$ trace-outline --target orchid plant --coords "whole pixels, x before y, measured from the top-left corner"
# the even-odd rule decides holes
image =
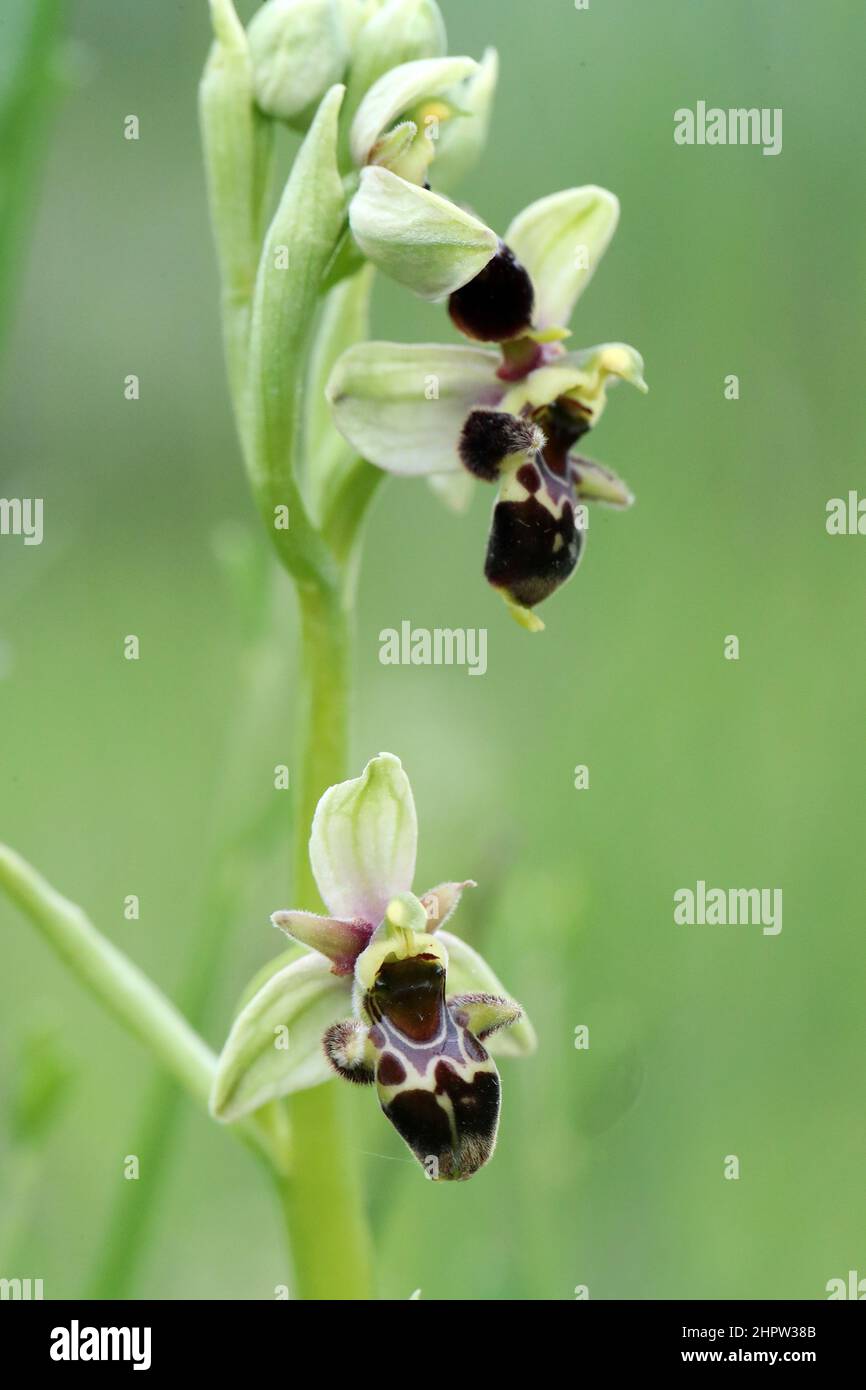
[[[200,113],[210,208],[219,270],[227,373],[242,454],[267,534],[296,591],[302,639],[296,684],[297,756],[293,768],[293,908],[272,915],[294,943],[249,986],[218,1057],[154,985],[12,850],[0,849],[0,881],[89,986],[217,1119],[261,1155],[274,1178],[287,1225],[299,1297],[364,1298],[371,1296],[370,1245],[358,1175],[349,1159],[339,1079],[375,1086],[382,1109],[432,1179],[468,1179],[494,1151],[501,1086],[493,1056],[527,1054],[535,1044],[531,1025],[484,960],[447,927],[469,882],[447,882],[415,897],[416,814],[409,782],[397,758],[383,753],[347,782],[352,608],[364,519],[383,473],[426,474],[447,501],[460,504],[477,478],[498,485],[484,572],[522,626],[543,627],[534,609],[572,575],[581,552],[584,502],[628,506],[632,495],[614,474],[574,451],[602,414],[609,385],[623,379],[645,390],[640,354],[620,343],[567,352],[568,320],[616,229],[618,201],[599,187],[572,188],[530,205],[501,237],[451,195],[485,148],[497,75],[497,55],[450,56],[436,0],[266,0],[245,29],[231,0],[209,0],[214,38],[200,87]],[[447,301],[451,320],[473,345],[418,346],[368,342],[368,302],[376,270],[426,300]],[[280,125],[300,135],[300,147],[278,197],[272,199]]]
[[[236,1017],[217,1068],[210,1107],[218,1119],[232,1122],[289,1093],[323,1084],[333,1072],[357,1084],[375,1084],[382,1109],[433,1180],[467,1179],[491,1157],[498,1127],[500,1088],[496,1065],[483,1043],[505,1055],[527,1054],[535,1045],[533,1029],[482,957],[452,932],[444,930],[471,881],[442,883],[418,898],[411,891],[416,859],[417,819],[410,783],[397,757],[385,753],[369,762],[361,776],[326,790],[316,810],[309,846],[310,863],[322,898],[332,917],[296,910],[275,912],[271,920],[302,948],[255,992]]]

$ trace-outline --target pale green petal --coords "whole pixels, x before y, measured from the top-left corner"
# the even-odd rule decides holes
[[[401,159],[414,146],[418,133],[418,128],[414,121],[406,120],[394,127],[375,144],[370,156],[370,163],[396,169]]]
[[[644,379],[644,364],[641,355],[629,345],[620,343],[609,343],[590,348],[570,355],[567,361],[573,364],[581,378],[565,394],[580,403],[594,427],[597,423],[606,405],[608,388],[621,380],[629,383],[643,393],[647,393],[648,388]]]
[[[310,860],[321,895],[332,917],[359,918],[374,924],[381,923],[390,900],[412,888],[417,844],[417,820],[411,786],[398,758],[385,752],[369,762],[361,776],[332,787],[322,795],[315,814],[310,841]]]
[[[356,165],[363,166],[376,142],[398,119],[424,100],[440,96],[475,72],[479,65],[468,56],[421,59],[405,63],[384,73],[365,94],[352,122],[350,144],[352,157]]]
[[[587,501],[596,501],[618,508],[628,508],[634,503],[634,497],[627,485],[611,470],[593,461],[572,453],[569,457],[569,469],[577,498]]]
[[[495,255],[499,244],[495,232],[451,201],[407,181],[384,168],[370,166],[362,172],[360,186],[350,205],[350,224],[360,250],[385,273],[423,298],[434,300],[448,295],[475,277]]]
[[[606,404],[608,387],[618,380],[625,380],[644,393],[648,390],[643,377],[644,364],[641,355],[629,345],[620,343],[607,343],[564,356],[554,363],[537,369],[511,389],[502,401],[502,408],[518,415],[527,404],[536,409],[563,396],[571,397],[583,407],[589,424],[596,426]]]
[[[437,933],[436,939],[444,943],[448,951],[447,990],[449,995],[481,993],[511,999],[510,994],[484,959],[461,939],[450,932],[444,930]],[[524,1013],[515,1024],[494,1034],[486,1045],[491,1053],[497,1056],[525,1056],[534,1051],[537,1045],[535,1031]]]
[[[340,357],[328,383],[327,394],[337,427],[363,458],[389,471],[408,476],[463,470],[456,451],[458,437],[468,411],[480,401],[494,403],[503,390],[495,375],[500,358],[495,352],[454,345],[405,345],[372,341],[352,347]]]
[[[619,216],[619,203],[614,194],[591,185],[550,195],[529,206],[514,219],[504,238],[532,278],[536,293],[534,321],[537,328],[567,324],[577,300],[589,282],[615,231]]]
[[[563,357],[553,364],[538,368],[514,385],[503,398],[500,408],[518,416],[526,405],[535,409],[550,404],[561,396],[585,383],[585,374],[576,364]]]
[[[497,51],[489,47],[485,52],[477,71],[466,80],[454,99],[462,113],[443,123],[436,147],[436,151],[430,177],[437,190],[450,192],[470,173],[480,160],[487,142],[498,76],[499,65]]]
[[[332,1076],[321,1044],[325,1030],[351,1011],[351,988],[347,978],[333,975],[328,961],[316,952],[303,955],[270,978],[237,1015],[217,1064],[211,1099],[211,1113],[222,1122],[233,1122],[271,1100],[323,1083]]]

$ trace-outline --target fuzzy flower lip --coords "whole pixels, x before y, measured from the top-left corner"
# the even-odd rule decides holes
[[[634,500],[630,491],[611,471],[575,452],[575,444],[601,419],[610,386],[623,379],[645,393],[642,356],[630,345],[612,342],[569,353],[563,345],[567,321],[612,239],[620,215],[616,196],[593,185],[559,192],[532,204],[515,218],[495,252],[473,278],[451,293],[451,313],[457,328],[476,340],[472,347],[429,344],[362,343],[350,349],[336,362],[326,392],[337,428],[364,458],[390,472],[446,480],[449,474],[465,473],[499,485],[485,563],[486,578],[501,594],[515,619],[531,631],[545,626],[532,611],[573,575],[586,540],[580,505],[593,501],[624,509]]]
[[[290,955],[239,1010],[217,1064],[210,1109],[216,1118],[229,1123],[277,1098],[339,1076],[357,1084],[375,1084],[381,1108],[432,1178],[467,1179],[491,1156],[496,1139],[500,1098],[499,1076],[491,1054],[521,1056],[535,1049],[533,1028],[484,959],[446,928],[472,880],[444,881],[417,898],[412,890],[417,846],[417,814],[409,780],[397,757],[385,752],[369,762],[360,776],[328,789],[316,809],[310,841],[311,864],[329,916],[291,910],[274,912],[272,921],[296,943]]]

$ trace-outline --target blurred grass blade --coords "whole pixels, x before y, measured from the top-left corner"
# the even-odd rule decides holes
[[[202,1106],[207,1109],[216,1058],[175,1007],[137,966],[98,932],[79,907],[60,895],[32,866],[7,846],[0,845],[0,885],[42,932],[51,945],[93,995],[133,1033],[143,1041]]]
[[[16,266],[39,159],[43,147],[48,114],[58,88],[57,58],[62,10],[60,0],[4,0],[0,13],[0,347],[4,339],[11,313]]]

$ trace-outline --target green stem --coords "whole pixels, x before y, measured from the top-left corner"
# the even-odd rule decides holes
[[[347,1120],[344,1109],[346,1097],[337,1083],[327,1083],[291,1098],[291,1113],[293,1132],[293,1174],[291,1179],[277,1178],[277,1189],[285,1221],[288,1242],[293,1254],[297,1297],[308,1300],[333,1301],[366,1301],[372,1298],[370,1246],[360,1184],[353,1148],[346,1142]]]
[[[299,734],[294,769],[294,883],[297,906],[316,907],[318,895],[307,856],[307,838],[317,801],[327,787],[346,778],[349,695],[349,617],[342,597],[347,591],[345,567],[318,528],[299,486],[308,359],[323,283],[346,227],[347,195],[337,171],[336,152],[341,86],[326,93],[301,147],[264,238],[252,288],[250,229],[257,227],[263,204],[257,173],[250,54],[231,0],[211,0],[216,39],[201,88],[201,108],[212,216],[220,260],[227,355],[237,424],[253,493],[282,564],[296,585],[301,615],[302,651],[298,715]],[[370,1297],[369,1241],[358,1175],[346,1135],[345,1098],[333,1082],[291,1099],[292,1157],[290,1177],[275,1174],[294,1264],[297,1295],[305,1300],[362,1299]]]
[[[314,907],[319,903],[318,889],[310,865],[307,845],[311,823],[319,798],[328,787],[347,776],[349,680],[351,634],[348,614],[335,593],[311,588],[299,590],[301,626],[301,681],[296,715],[297,729],[293,775],[294,805],[293,886],[298,905]]]
[[[328,1083],[290,1098],[293,1141],[291,1178],[278,1180],[278,1189],[294,1263],[298,1297],[316,1300],[359,1300],[371,1298],[370,1244],[359,1173],[347,1133],[346,1098],[337,1084]],[[315,806],[324,789],[346,776],[349,698],[350,618],[334,593],[312,588],[299,590],[302,628],[303,686],[298,714],[299,733],[294,782],[294,896],[299,905],[318,906],[318,893],[309,863],[307,840]]]

